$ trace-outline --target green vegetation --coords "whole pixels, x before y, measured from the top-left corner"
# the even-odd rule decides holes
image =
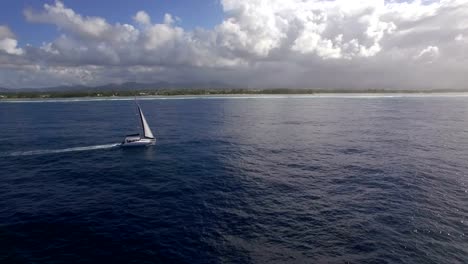
[[[361,90],[339,89],[329,90],[331,89],[265,89],[261,90],[243,89],[163,89],[147,90],[97,91],[73,91],[55,92],[33,91],[21,92],[17,91],[13,92],[6,92],[0,93],[0,99],[45,98],[66,98],[89,97],[110,97],[117,96],[121,97],[132,96],[170,96],[193,95],[242,95],[265,94],[300,94],[341,93],[414,93],[418,93],[463,92],[465,90],[389,90],[379,89]]]

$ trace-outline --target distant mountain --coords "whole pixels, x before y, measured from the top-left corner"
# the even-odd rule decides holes
[[[174,83],[164,82],[148,83],[126,82],[128,83],[116,84],[110,84],[99,86],[93,87],[92,90],[103,91],[120,91],[125,90],[123,91],[134,90],[147,90],[170,89],[230,89],[235,88],[232,86],[225,83],[217,82],[192,83],[186,82],[188,83]]]
[[[239,88],[228,84],[220,82],[184,82],[176,83],[164,82],[148,83],[126,82],[127,83],[115,84],[113,83],[104,85],[96,86],[72,85],[74,86],[62,86],[38,88],[28,88],[12,89],[0,88],[0,92],[6,92],[4,93],[13,92],[96,92],[100,91],[104,92],[109,91],[116,91],[147,90],[176,89],[228,89]]]

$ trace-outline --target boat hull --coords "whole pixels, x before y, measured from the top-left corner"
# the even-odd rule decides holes
[[[137,139],[133,137],[131,138],[127,137],[122,143],[120,146],[123,147],[137,147],[150,146],[155,144],[156,143],[156,139],[145,138],[141,138]]]

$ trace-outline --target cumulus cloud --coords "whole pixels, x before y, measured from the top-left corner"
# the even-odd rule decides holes
[[[15,36],[7,26],[4,26],[0,25],[0,52],[6,52],[7,54],[20,55],[23,53],[23,50],[17,47],[18,43],[15,37]]]
[[[134,20],[138,23],[142,25],[150,25],[151,23],[151,19],[149,15],[144,11],[138,11],[134,17]]]
[[[439,56],[439,48],[435,46],[429,46],[425,48],[415,57],[416,59],[427,60],[430,62],[431,62]]]
[[[0,38],[15,38],[14,34],[12,32],[7,26],[1,25],[0,26]]]
[[[385,5],[383,1],[336,1],[302,1],[298,0],[286,1],[275,0],[271,1],[247,1],[223,0],[224,11],[232,15],[218,27],[218,32],[223,40],[222,44],[232,50],[239,49],[264,57],[280,47],[285,47],[294,52],[308,55],[312,54],[324,59],[336,58],[334,59],[375,56],[381,49],[380,42],[386,34],[391,34],[397,26],[392,22],[386,22],[381,18],[385,10]]]
[[[26,9],[23,14],[28,22],[52,24],[58,28],[60,36],[37,47],[31,46],[19,47],[15,36],[6,26],[0,26],[0,62],[8,62],[0,65],[0,71],[18,72],[2,76],[17,86],[40,86],[45,82],[93,84],[127,80],[148,82],[157,80],[176,81],[223,81],[247,87],[362,88],[464,88],[468,56],[466,41],[468,30],[468,6],[467,0],[411,1],[362,0],[358,1],[341,0],[220,0],[226,18],[211,29],[198,28],[189,32],[181,27],[178,18],[167,13],[160,19],[153,18],[144,10],[128,15],[133,18],[134,24],[117,23],[112,24],[101,17],[93,17],[79,14],[60,1],[45,5],[39,10]],[[15,81],[20,72],[28,72],[28,77]],[[60,77],[44,78],[51,75]]]
[[[455,38],[455,41],[462,41],[466,38],[461,34],[458,34]]]
[[[97,38],[110,29],[110,25],[103,18],[97,17],[83,17],[80,15],[75,13],[72,9],[66,8],[62,2],[56,0],[55,5],[44,4],[44,12],[36,12],[30,9],[26,9],[24,12],[26,19],[31,22],[48,23],[54,24],[62,30],[70,32],[85,37]]]

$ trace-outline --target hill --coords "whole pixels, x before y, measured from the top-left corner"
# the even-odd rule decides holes
[[[163,82],[149,83],[128,82],[124,83],[113,83],[97,86],[87,86],[81,85],[48,87],[38,88],[22,88],[14,89],[0,88],[0,92],[5,93],[37,93],[58,92],[62,93],[73,92],[73,93],[78,92],[82,93],[85,92],[91,93],[100,92],[115,92],[144,91],[167,90],[192,89],[231,89],[235,88],[234,86],[219,82],[203,82],[197,83],[185,82],[175,83]]]

